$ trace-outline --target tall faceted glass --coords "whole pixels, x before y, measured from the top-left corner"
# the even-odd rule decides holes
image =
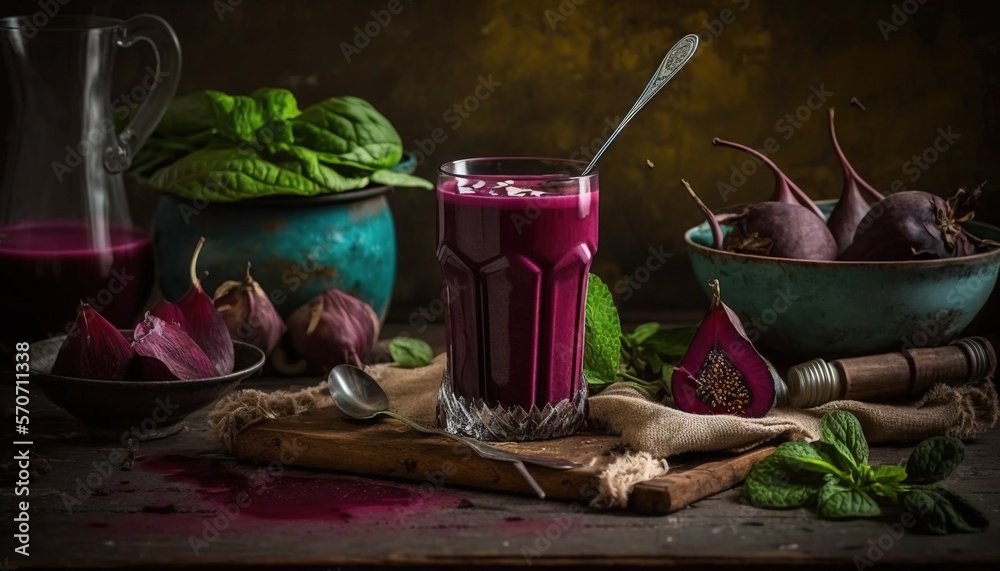
[[[441,166],[437,188],[438,214],[438,255],[445,289],[448,366],[439,395],[439,423],[449,431],[487,440],[531,440],[570,435],[584,424],[587,392],[582,372],[584,317],[589,269],[597,247],[599,190],[597,173],[580,177],[586,163],[565,160],[526,158],[483,158],[452,162]]]

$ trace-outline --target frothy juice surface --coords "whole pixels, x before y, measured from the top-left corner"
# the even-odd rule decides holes
[[[582,387],[583,326],[587,276],[597,246],[599,193],[596,183],[582,189],[575,180],[569,193],[550,177],[516,177],[505,180],[464,177],[438,184],[438,256],[442,269],[445,291],[449,371],[455,393],[467,399],[482,399],[489,405],[540,407],[573,397]]]
[[[6,318],[0,321],[0,343],[7,345],[22,341],[30,342],[65,333],[68,325],[74,322],[79,302],[86,301],[104,317],[119,327],[131,327],[152,288],[153,274],[152,239],[139,229],[112,225],[102,236],[106,243],[93,245],[94,231],[87,225],[71,222],[30,222],[0,228],[0,290],[0,305]]]

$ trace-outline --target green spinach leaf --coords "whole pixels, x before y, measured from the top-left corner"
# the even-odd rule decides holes
[[[230,201],[274,195],[296,195],[305,196],[363,188],[371,183],[405,187],[434,188],[429,181],[390,170],[402,158],[402,145],[398,134],[386,118],[365,101],[354,97],[332,98],[300,111],[294,95],[287,90],[265,88],[246,96],[210,90],[196,92],[176,99],[170,104],[156,130],[133,162],[132,172],[148,179],[152,186],[178,197],[211,201]]]
[[[201,91],[174,98],[167,107],[152,137],[163,140],[173,140],[185,138],[195,133],[206,132],[217,133],[216,122],[210,94],[217,92],[207,91]]]
[[[295,143],[331,157],[336,156],[338,160],[375,170],[387,169],[398,163],[402,157],[402,143],[398,134],[389,121],[367,102],[357,97],[340,97],[328,99],[305,109],[292,122]]]
[[[388,349],[393,359],[400,368],[416,368],[430,365],[433,360],[433,352],[431,346],[422,340],[411,337],[395,337],[388,345]]]
[[[406,187],[421,188],[430,190],[434,188],[434,185],[422,178],[412,175],[398,172],[388,169],[380,169],[372,172],[369,178],[374,183],[400,188]]]
[[[198,133],[211,132],[234,143],[268,143],[272,140],[292,142],[292,131],[285,123],[299,114],[297,103],[293,94],[285,89],[265,89],[257,91],[248,96],[232,95],[213,90],[200,91],[178,98],[169,106],[157,128],[155,137],[171,139],[186,138]],[[266,128],[262,142],[259,136],[261,130]]]
[[[308,177],[265,160],[253,153],[244,153],[232,148],[204,149],[188,155],[171,165],[156,172],[150,179],[151,185],[182,198],[202,199],[212,202],[227,202],[253,197],[280,194],[314,195],[324,190]]]
[[[270,156],[271,162],[286,170],[302,175],[314,182],[317,188],[332,191],[338,192],[363,188],[369,184],[369,178],[363,175],[335,170],[320,162],[314,152],[302,146],[279,143],[273,146],[274,150]]]
[[[209,98],[213,113],[215,128],[220,135],[236,143],[267,144],[275,140],[287,143],[292,142],[292,132],[286,122],[299,113],[294,96],[286,90],[274,89],[264,89],[247,96],[232,96],[221,92],[213,91],[205,92]]]

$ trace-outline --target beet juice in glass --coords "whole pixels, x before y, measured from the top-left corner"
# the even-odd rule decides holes
[[[450,162],[440,168],[437,188],[438,256],[443,274],[448,364],[439,395],[438,422],[445,430],[485,440],[533,440],[570,435],[585,421],[587,389],[582,373],[584,316],[589,269],[598,243],[598,174],[579,176],[586,164],[578,161],[528,158],[483,158]]]

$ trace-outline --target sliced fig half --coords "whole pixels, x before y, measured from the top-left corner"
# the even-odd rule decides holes
[[[719,281],[714,279],[708,283],[713,293],[709,311],[702,321],[688,350],[672,374],[671,391],[677,408],[692,414],[725,414],[748,417],[763,417],[774,405],[776,400],[775,379],[768,364],[752,345],[737,315],[722,302]]]

